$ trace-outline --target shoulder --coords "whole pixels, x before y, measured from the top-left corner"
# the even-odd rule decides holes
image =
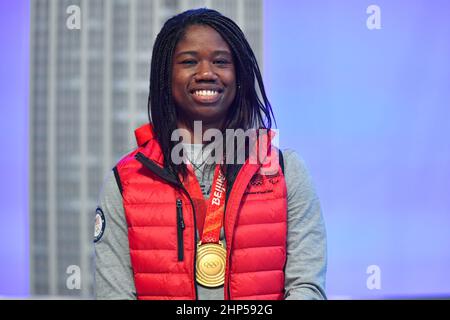
[[[295,150],[291,149],[282,149],[283,156],[285,169],[284,174],[286,182],[288,194],[288,199],[300,194],[304,197],[311,198],[315,198],[316,197],[314,185],[312,181],[310,173],[308,169],[305,161]]]
[[[119,189],[121,194],[123,190],[122,187],[122,182],[125,184],[129,177],[129,175],[135,173],[141,166],[141,165],[135,156],[139,153],[143,153],[144,148],[141,146],[135,148],[130,152],[121,157],[112,170],[115,181]]]
[[[136,148],[126,154],[120,158],[115,167],[120,168],[124,168],[133,163],[136,161],[135,157],[137,153],[139,153],[142,149],[142,147],[136,147]]]
[[[285,177],[289,174],[294,174],[302,176],[300,177],[308,178],[308,170],[306,164],[304,160],[295,150],[287,148],[282,150],[283,157],[285,170]]]
[[[121,194],[118,186],[116,176],[115,178],[114,170],[111,170],[106,176],[103,182],[102,188],[100,194],[100,202],[107,200],[121,198]]]

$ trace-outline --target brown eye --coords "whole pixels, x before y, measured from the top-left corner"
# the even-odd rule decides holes
[[[225,65],[231,63],[227,60],[223,59],[217,59],[219,60],[215,60],[214,63],[215,64],[221,65]]]
[[[196,61],[192,59],[187,59],[185,60],[184,60],[180,63],[183,64],[188,65],[192,65],[196,64]]]

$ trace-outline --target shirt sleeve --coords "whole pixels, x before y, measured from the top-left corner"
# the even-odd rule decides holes
[[[100,195],[98,207],[103,213],[105,226],[103,233],[95,242],[95,293],[96,299],[125,299],[127,300],[136,299],[136,293],[130,258],[127,225],[123,207],[122,196],[119,189],[112,170],[105,181]]]
[[[315,192],[314,187],[303,160],[292,150],[283,150],[285,169],[285,174],[288,196],[288,226],[287,249],[287,260],[285,270],[285,299],[292,300],[299,300],[326,299],[325,286],[327,263],[327,255],[326,232],[319,200]]]

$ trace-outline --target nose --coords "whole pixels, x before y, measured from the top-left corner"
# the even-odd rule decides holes
[[[210,62],[204,62],[200,63],[196,74],[194,75],[194,79],[196,82],[200,82],[204,81],[209,82],[215,82],[218,78],[217,74],[214,71],[211,67],[209,63]]]

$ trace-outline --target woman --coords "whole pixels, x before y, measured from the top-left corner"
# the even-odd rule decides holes
[[[272,131],[258,136],[264,139],[247,143],[244,153],[245,163],[238,163],[236,154],[209,150],[205,132],[215,130],[224,135],[226,130],[270,129],[273,116],[256,59],[242,32],[235,23],[214,10],[198,9],[184,12],[168,20],[157,37],[153,50],[151,69],[149,104],[150,123],[136,130],[138,148],[120,161],[105,182],[97,209],[95,242],[96,264],[96,297],[103,299],[325,299],[326,237],[319,203],[304,165],[294,152],[287,150],[281,153],[271,144]],[[275,170],[268,174],[263,171],[266,161],[250,162],[251,155],[256,149],[263,150],[264,159],[276,159]],[[180,145],[172,134],[182,131],[183,161],[176,161],[174,150]],[[240,152],[240,148],[227,144],[235,138],[226,141],[226,150]],[[218,154],[224,157],[209,163],[203,160]],[[200,134],[196,134],[196,124],[201,124]],[[257,95],[256,82],[263,101]]]

